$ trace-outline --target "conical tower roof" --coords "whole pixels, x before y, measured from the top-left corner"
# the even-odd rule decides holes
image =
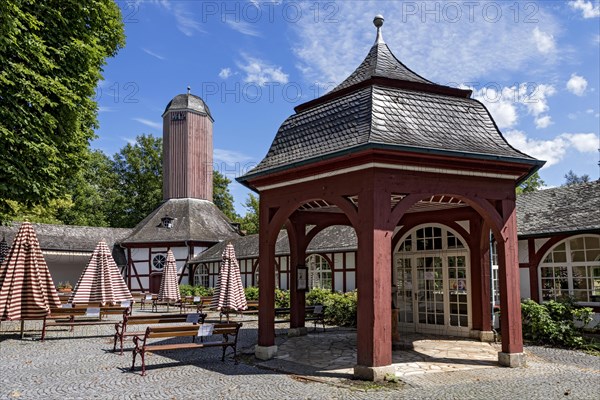
[[[379,15],[374,19],[377,29],[377,38],[366,57],[356,70],[347,78],[329,93],[332,93],[368,80],[375,77],[380,77],[410,82],[414,82],[426,84],[434,84],[411,70],[395,57],[383,39],[381,28],[383,21],[383,17]]]

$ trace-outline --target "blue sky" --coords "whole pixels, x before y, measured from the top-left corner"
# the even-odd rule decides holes
[[[435,83],[473,88],[475,97],[486,104],[504,135],[513,146],[548,163],[539,173],[548,187],[564,183],[564,174],[572,169],[578,175],[587,174],[593,179],[599,179],[600,115],[600,8],[599,0],[548,1],[235,1],[157,0],[153,1],[117,1],[123,12],[127,43],[117,56],[108,60],[97,94],[100,126],[92,146],[111,155],[143,133],[160,136],[162,132],[161,114],[172,97],[186,91],[187,85],[207,103],[215,120],[214,127],[215,167],[232,179],[247,171],[264,157],[281,123],[294,112],[293,107],[323,94],[347,77],[363,60],[375,40],[374,15],[384,14],[383,37],[394,54],[411,69]],[[244,214],[243,203],[249,192],[235,181],[230,187],[239,213]]]

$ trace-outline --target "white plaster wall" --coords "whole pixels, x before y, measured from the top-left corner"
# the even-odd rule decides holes
[[[148,258],[148,249],[146,248],[135,248],[131,249],[131,258],[133,261],[144,260]]]
[[[526,240],[519,240],[518,243],[518,253],[519,263],[528,263],[529,261],[528,245],[528,241]]]
[[[463,220],[461,221],[455,221],[455,222],[469,233],[470,233],[470,221],[468,220]]]
[[[341,253],[335,253],[334,256],[334,269],[342,269],[343,267],[343,254]]]
[[[346,268],[349,269],[354,269],[355,267],[355,253],[351,252],[347,252],[349,253],[346,253]]]
[[[529,268],[521,268],[519,269],[520,275],[520,294],[521,298],[527,299],[531,299],[530,280]]]
[[[188,257],[188,248],[186,247],[175,247],[171,249],[176,259],[187,259]]]
[[[349,271],[347,272],[346,283],[346,287],[347,291],[351,291],[355,289],[356,288],[355,277],[355,271]]]
[[[335,285],[334,290],[337,291],[343,291],[343,277],[344,273],[342,272],[335,272],[334,275],[334,281],[335,279],[334,287]]]
[[[535,251],[537,252],[549,239],[550,238],[545,238],[541,239],[535,239]]]
[[[138,262],[134,262],[135,267],[138,274],[148,274],[150,269],[150,264],[146,261],[136,261]]]
[[[288,264],[287,257],[281,257],[280,262],[280,271],[287,271],[288,268],[287,267]]]

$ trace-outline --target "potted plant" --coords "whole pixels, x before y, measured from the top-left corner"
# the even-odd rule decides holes
[[[66,282],[59,282],[58,286],[57,287],[59,292],[71,292],[73,288],[70,282],[68,281],[64,281]]]

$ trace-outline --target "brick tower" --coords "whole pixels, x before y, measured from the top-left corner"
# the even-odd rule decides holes
[[[212,202],[213,196],[213,187],[212,183],[213,175],[213,120],[208,107],[201,98],[190,93],[189,86],[187,94],[180,94],[174,97],[168,104],[163,114],[163,199],[190,198],[207,200]]]

